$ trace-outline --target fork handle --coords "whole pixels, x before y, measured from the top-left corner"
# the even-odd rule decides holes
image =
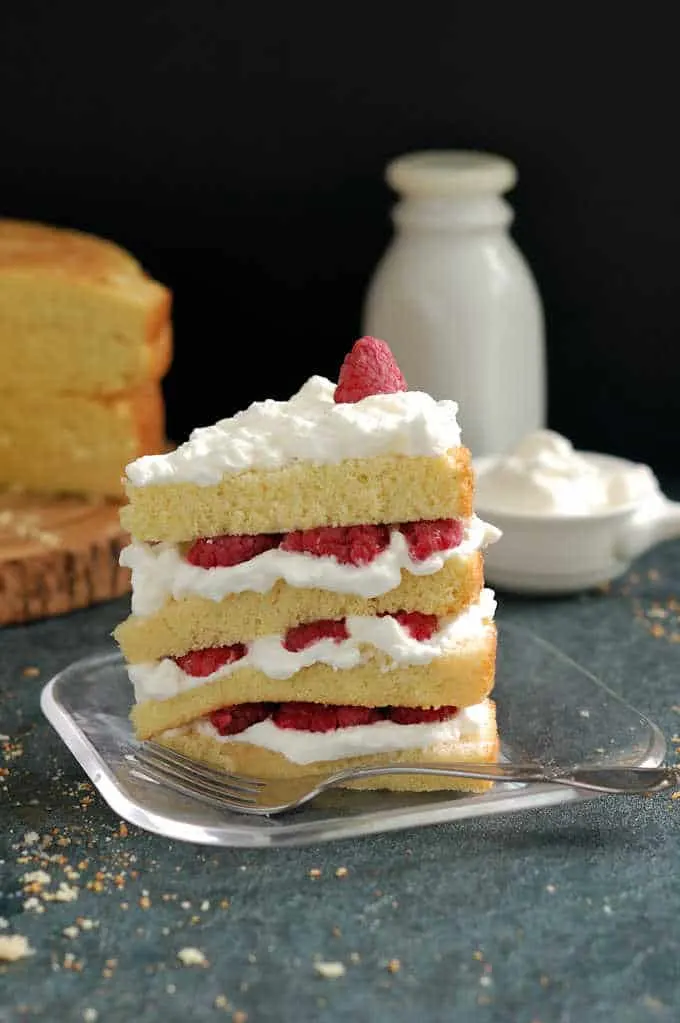
[[[494,764],[477,766],[462,764],[444,767],[439,765],[392,765],[381,767],[367,767],[339,772],[325,780],[324,788],[333,787],[350,780],[389,775],[430,775],[505,782],[556,784],[604,794],[627,795],[648,795],[678,787],[680,783],[680,769],[664,766],[656,768],[632,767],[579,767],[568,770],[543,768],[532,765]]]

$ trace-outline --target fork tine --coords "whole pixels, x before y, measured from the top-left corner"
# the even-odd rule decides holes
[[[154,753],[141,748],[135,756],[137,763],[153,771],[176,778],[188,786],[196,786],[206,793],[210,793],[218,798],[231,798],[249,800],[256,798],[258,789],[246,789],[231,785],[228,780],[229,775],[217,782],[203,778],[199,775],[195,775],[187,771],[184,767],[173,764],[156,757]]]
[[[218,799],[225,799],[238,800],[244,802],[253,802],[257,795],[257,790],[240,789],[230,786],[228,782],[222,781],[218,783],[189,774],[184,768],[163,761],[141,750],[137,758],[137,762],[151,770],[169,777],[175,778],[187,786],[191,786]]]
[[[188,774],[184,769],[167,763],[141,752],[136,758],[137,763],[160,776],[174,778],[186,785],[221,800],[237,800],[241,802],[254,801],[257,795],[257,790],[244,790],[232,787],[228,784],[223,782],[219,784],[204,780],[200,777]]]
[[[149,767],[144,763],[140,763],[139,769],[133,769],[130,774],[147,782],[151,782],[162,787],[167,787],[184,795],[220,809],[229,809],[240,812],[246,813],[255,805],[248,797],[244,798],[237,794],[232,797],[217,795],[203,790],[201,786],[194,782],[183,783],[177,776],[167,773],[157,766]]]
[[[228,772],[215,769],[194,760],[185,755],[151,741],[143,743],[140,752],[146,751],[155,757],[184,770],[207,781],[222,785],[227,785],[231,788],[246,791],[255,791],[262,787],[263,782],[255,778],[229,774]]]

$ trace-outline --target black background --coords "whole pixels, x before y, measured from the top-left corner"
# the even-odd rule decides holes
[[[357,332],[365,284],[389,237],[390,194],[381,179],[385,161],[399,152],[430,147],[483,148],[507,154],[520,166],[520,183],[510,198],[517,212],[515,235],[539,281],[547,313],[551,424],[584,446],[640,457],[660,468],[673,467],[678,434],[676,391],[680,374],[678,298],[680,203],[677,44],[670,17],[674,5],[649,3],[624,15],[621,5],[446,3],[244,3],[141,0],[136,5],[56,4],[27,0],[2,6],[0,17],[0,213],[50,221],[107,235],[127,247],[175,293],[176,358],[165,385],[171,435],[181,440],[191,427],[229,414],[257,397],[287,397],[313,371],[333,376]]]

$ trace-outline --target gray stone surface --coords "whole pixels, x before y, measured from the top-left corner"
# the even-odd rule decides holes
[[[197,848],[122,827],[40,714],[38,700],[41,684],[72,660],[107,646],[109,632],[126,608],[122,602],[64,618],[3,631],[0,641],[0,732],[9,736],[0,784],[0,914],[9,924],[0,934],[23,933],[36,951],[30,958],[0,966],[0,1023],[28,1020],[99,1020],[108,1023],[215,1019],[259,1021],[517,1021],[521,1023],[675,1023],[680,1017],[680,886],[678,882],[680,800],[599,800],[576,806],[479,820],[296,850],[243,851]],[[550,601],[502,599],[500,617],[525,623],[569,653],[660,725],[669,738],[680,731],[680,630],[680,544],[668,544],[637,565],[635,574],[607,593]],[[38,867],[37,851],[56,858],[43,867],[51,876],[48,892],[66,882],[76,901],[36,901],[44,912],[29,908],[21,877]],[[332,981],[315,973],[315,958],[345,963],[346,976]],[[202,949],[209,966],[181,966],[176,953],[187,946]],[[26,844],[27,831],[40,835],[37,845]],[[387,968],[392,958],[401,962],[396,973]]]

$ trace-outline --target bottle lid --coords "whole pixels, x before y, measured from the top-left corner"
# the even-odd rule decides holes
[[[513,187],[517,179],[517,169],[509,159],[490,153],[461,150],[431,150],[405,154],[392,160],[386,167],[386,181],[398,192],[421,197],[440,197],[486,193],[504,193]]]

